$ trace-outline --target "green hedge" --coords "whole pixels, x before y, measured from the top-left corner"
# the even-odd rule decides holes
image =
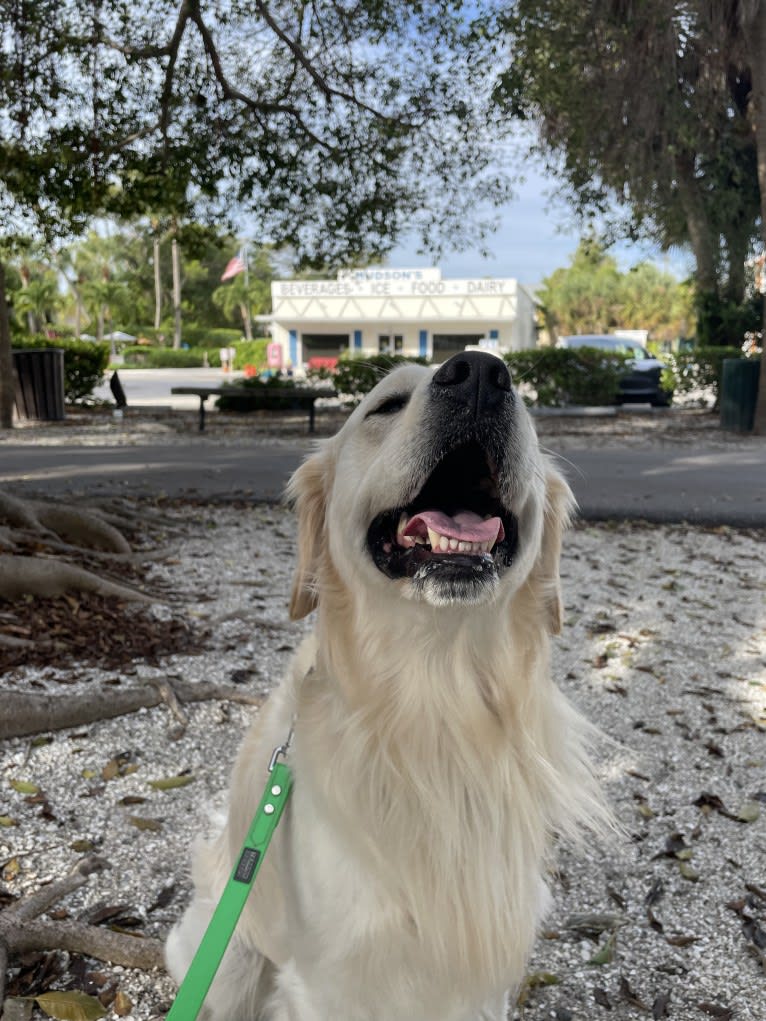
[[[341,358],[335,370],[317,370],[308,374],[310,378],[317,381],[326,381],[332,384],[339,395],[349,397],[358,402],[393,368],[402,364],[413,364],[428,365],[427,359],[421,357],[411,358],[400,355],[375,355],[352,358]]]
[[[156,368],[193,368],[202,367],[206,356],[208,368],[220,368],[219,348],[194,347],[177,349],[142,345],[135,345],[125,348],[122,353],[125,359],[125,365],[129,367]],[[248,364],[254,365],[259,372],[266,368],[266,349],[270,338],[259,338],[250,342],[242,341],[221,345],[235,347],[234,369],[241,370]]]
[[[619,387],[619,380],[625,373],[625,363],[630,359],[624,354],[585,347],[566,349],[547,347],[508,353],[504,355],[516,386],[526,384],[536,392],[536,398],[530,402],[539,406],[589,405],[610,405],[615,403]]]
[[[184,325],[182,329],[182,340],[192,348],[216,349],[216,354],[218,348],[232,346],[239,342],[243,336],[243,330],[230,328],[210,328],[193,325]],[[169,336],[166,331],[166,342]],[[172,340],[172,332],[168,339]]]
[[[220,360],[218,350],[208,350],[201,348],[176,349],[164,347],[133,346],[124,349],[123,354],[126,366],[130,367],[153,368],[199,368],[203,366],[206,354],[209,367],[220,367]]]
[[[676,352],[663,356],[663,360],[667,366],[663,379],[664,384],[673,388],[677,394],[684,395],[696,390],[706,391],[714,400],[713,409],[718,408],[720,397],[720,385],[723,360],[739,357],[741,353],[738,349],[727,346],[703,346],[694,349]]]
[[[71,403],[91,395],[95,387],[102,382],[109,360],[109,344],[77,340],[72,338],[49,338],[43,335],[16,337],[12,338],[12,347],[18,349],[61,348],[64,352],[64,389],[66,402]]]

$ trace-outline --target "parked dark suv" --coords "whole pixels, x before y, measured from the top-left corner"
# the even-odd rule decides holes
[[[619,391],[616,398],[619,403],[650,403],[655,406],[669,406],[673,393],[662,388],[661,381],[662,372],[666,367],[662,362],[654,358],[636,341],[613,335],[594,334],[566,336],[559,339],[556,346],[562,348],[572,348],[585,347],[601,349],[629,355],[631,360],[628,364],[628,372],[619,380]]]

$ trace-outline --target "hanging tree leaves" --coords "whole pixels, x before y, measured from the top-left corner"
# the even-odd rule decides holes
[[[0,0],[0,212],[8,235],[33,228],[53,234],[79,228],[96,212],[128,217],[146,211],[248,222],[259,241],[289,246],[300,263],[342,263],[384,253],[406,232],[416,231],[429,242],[446,236],[454,244],[477,236],[476,207],[503,194],[481,110],[484,98],[462,53],[466,22],[461,2],[410,3],[405,0],[334,0],[254,2],[181,0]]]

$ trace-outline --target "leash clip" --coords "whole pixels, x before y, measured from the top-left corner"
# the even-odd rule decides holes
[[[294,732],[295,718],[293,718],[287,738],[284,744],[278,746],[273,750],[267,770],[271,773],[276,765],[280,758],[286,758],[288,752],[291,746]]]

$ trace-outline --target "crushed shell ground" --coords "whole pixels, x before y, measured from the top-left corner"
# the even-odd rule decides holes
[[[512,1011],[513,1021],[586,1021],[648,1017],[693,1021],[714,1017],[753,1021],[766,1019],[766,770],[766,563],[763,533],[618,524],[594,527],[580,524],[566,540],[563,567],[567,624],[555,647],[554,672],[563,689],[609,738],[599,750],[599,768],[626,837],[612,848],[562,849],[559,874],[553,880],[554,904],[533,954],[523,1004]],[[81,856],[73,847],[92,846],[112,866],[60,905],[76,918],[99,906],[123,905],[145,935],[164,937],[189,895],[189,848],[194,835],[209,826],[222,797],[240,738],[254,709],[213,701],[188,707],[189,726],[181,740],[170,738],[175,721],[164,707],[53,735],[50,740],[18,739],[0,744],[0,813],[16,824],[0,829],[0,888],[16,896],[64,875]],[[54,692],[84,691],[107,681],[127,685],[142,677],[205,679],[265,692],[277,681],[305,626],[287,623],[286,602],[294,551],[292,522],[275,507],[193,509],[171,562],[156,564],[152,572],[185,598],[189,623],[211,631],[203,654],[171,656],[152,666],[138,660],[118,673],[95,668],[16,668],[3,678],[2,685]],[[169,1007],[174,989],[166,975],[95,965],[129,997],[131,1018],[159,1018]],[[15,779],[36,784],[47,798],[48,813],[10,786]],[[184,787],[160,792],[148,782],[184,774],[194,779]],[[115,759],[130,764],[105,781],[102,770]],[[141,829],[135,818],[156,821]]]

